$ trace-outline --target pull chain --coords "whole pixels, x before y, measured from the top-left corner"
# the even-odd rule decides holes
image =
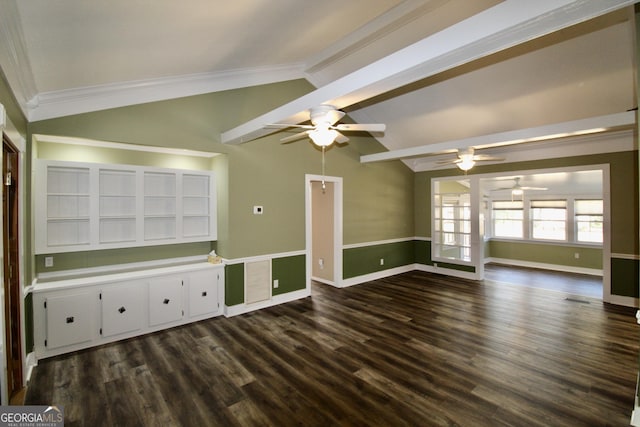
[[[322,193],[324,194],[326,190],[325,177],[325,146],[323,146],[321,147],[322,151]]]

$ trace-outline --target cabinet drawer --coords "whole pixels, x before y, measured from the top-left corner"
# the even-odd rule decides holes
[[[149,322],[150,326],[154,326],[180,320],[183,315],[182,293],[183,285],[182,277],[177,276],[175,277],[157,278],[149,281]]]
[[[189,316],[193,317],[213,313],[219,310],[217,271],[200,271],[189,274],[189,290],[188,294],[189,302]]]
[[[46,314],[47,348],[51,349],[90,341],[93,337],[95,330],[92,319],[92,315],[97,307],[94,294],[87,292],[83,292],[69,295],[48,297],[45,299],[46,305]]]
[[[142,329],[144,320],[143,287],[141,283],[131,283],[122,285],[106,287],[101,290],[102,309],[101,313],[102,325],[102,335],[106,337],[123,333],[136,331]]]

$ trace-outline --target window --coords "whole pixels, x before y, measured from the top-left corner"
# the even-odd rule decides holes
[[[492,205],[493,217],[493,233],[494,237],[513,238],[523,238],[523,201],[494,201]]]
[[[470,237],[471,229],[471,218],[470,197],[468,193],[449,193],[445,194],[435,194],[434,199],[436,204],[434,212],[435,216],[434,221],[434,250],[433,255],[436,257],[461,260],[466,261],[470,261],[471,257],[471,241]]]
[[[578,242],[603,243],[603,200],[575,200],[574,204],[575,218],[576,239]]]
[[[566,224],[567,222],[567,204],[566,200],[532,200],[530,203],[531,227],[532,239],[554,240],[567,240]]]

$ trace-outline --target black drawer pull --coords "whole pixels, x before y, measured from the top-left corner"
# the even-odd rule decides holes
[[[207,292],[205,291],[202,292],[202,297],[206,297],[207,296]]]
[[[126,310],[124,306],[122,308],[121,306],[118,310],[118,312],[122,314],[122,312],[123,314]]]
[[[170,300],[171,299],[164,299],[163,303],[165,304],[169,304]]]
[[[67,317],[66,319],[66,323],[69,324],[74,322],[74,318],[72,315],[71,317]]]

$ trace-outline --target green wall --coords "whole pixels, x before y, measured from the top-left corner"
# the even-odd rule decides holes
[[[306,257],[303,255],[294,256],[273,258],[271,262],[272,274],[272,280],[278,280],[279,284],[278,288],[273,288],[272,293],[273,297],[291,292],[305,289],[306,285]],[[244,263],[229,264],[225,268],[225,306],[232,306],[244,303]]]
[[[27,121],[21,110],[19,105],[12,92],[1,70],[0,71],[0,102],[5,108],[8,117],[16,128],[18,132],[23,135],[27,135]]]
[[[479,174],[543,169],[606,164],[610,164],[611,208],[611,249],[612,253],[639,254],[638,237],[638,174],[637,151],[627,152],[611,153],[532,161],[474,167],[468,174]],[[465,175],[460,171],[450,170],[443,171],[417,172],[414,177],[416,237],[431,237],[431,178],[455,175]]]
[[[343,252],[343,278],[347,279],[380,271],[412,264],[415,262],[415,246],[413,241],[404,241],[345,249]],[[384,262],[381,266],[380,260]]]
[[[639,209],[638,176],[638,151],[580,156],[474,167],[468,174],[479,174],[534,170],[580,166],[610,164],[611,235],[611,252],[635,256],[639,254],[638,234]],[[461,171],[451,170],[422,172],[414,174],[414,187],[415,201],[414,208],[416,237],[431,237],[431,178],[455,175],[464,175]],[[631,276],[628,262],[612,259],[611,293],[615,295],[629,296],[631,288],[635,286],[634,296],[638,293],[637,289],[639,280],[637,274],[633,282],[629,282]],[[545,245],[540,250],[541,254],[528,254],[523,251],[523,247],[515,245],[496,245],[492,244],[489,248],[491,256],[503,258],[524,259],[532,261],[543,258],[548,260],[543,262],[551,262],[550,257],[545,257],[544,252],[558,252],[557,248]],[[574,250],[556,254],[565,258],[562,265],[575,265],[575,259],[568,255],[576,252]],[[594,263],[597,255],[593,252],[585,251],[586,259]],[[630,261],[637,266],[638,261]],[[623,267],[624,271],[616,270]]]
[[[297,256],[274,258],[272,261],[272,280],[279,280],[279,287],[272,290],[272,295],[279,295],[299,290],[305,289],[306,285],[306,256],[302,255]]]
[[[566,246],[555,244],[550,244],[526,242],[504,241],[490,240],[488,243],[488,253],[485,253],[485,257],[500,258],[547,264],[552,264],[575,267],[593,269],[602,269],[603,252],[601,248],[589,247]],[[575,258],[575,253],[579,253],[579,258]]]
[[[637,260],[615,258],[611,258],[611,276],[612,288],[614,283],[616,284],[615,294],[625,296],[637,298],[640,297],[638,282],[638,278],[640,274],[640,267]]]
[[[293,81],[164,101],[30,123],[30,134],[61,135],[145,145],[152,145],[224,153],[210,163],[217,176],[219,213],[217,250],[220,255],[230,259],[300,250],[305,249],[305,174],[321,174],[321,152],[306,140],[284,145],[278,140],[287,134],[282,132],[240,145],[224,145],[219,142],[220,133],[300,96],[313,89],[305,80]],[[399,161],[368,165],[359,164],[359,155],[380,151],[382,146],[374,139],[363,135],[352,134],[348,145],[331,147],[326,153],[326,174],[343,177],[344,203],[343,222],[344,244],[413,237],[413,172]],[[74,154],[49,147],[37,156],[64,158]],[[256,204],[264,207],[264,215],[253,215],[252,208]]]

